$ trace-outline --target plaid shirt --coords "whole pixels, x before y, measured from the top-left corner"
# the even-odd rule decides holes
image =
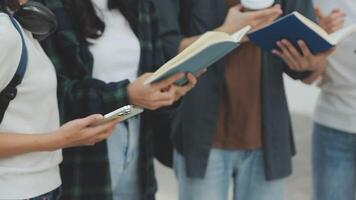
[[[128,80],[107,84],[102,81],[98,80],[92,78],[93,61],[93,57],[85,43],[80,41],[77,36],[76,27],[72,22],[74,21],[65,11],[61,0],[36,0],[48,6],[56,15],[59,23],[58,31],[42,43],[46,52],[54,64],[56,68],[58,80],[58,99],[61,115],[61,119],[63,123],[73,119],[96,113],[100,113],[104,114],[120,107],[128,104],[127,91]],[[64,158],[61,168],[64,195],[61,199],[68,200],[112,200],[111,182],[107,151],[107,145],[105,141],[91,147],[84,147],[67,149],[63,151]],[[155,70],[155,66],[159,66],[163,60],[160,46],[158,38],[158,23],[153,18],[155,17],[152,3],[148,0],[139,0],[137,6],[138,10],[138,21],[137,34],[141,44],[141,62],[139,75],[146,72]],[[140,156],[140,173],[142,188],[143,200],[152,200],[156,191],[156,184],[154,176],[152,154],[152,131],[150,126],[152,117],[150,112],[145,112],[141,119]]]

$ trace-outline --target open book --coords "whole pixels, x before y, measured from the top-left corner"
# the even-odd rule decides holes
[[[222,32],[208,32],[204,34],[196,41],[188,47],[175,57],[170,60],[161,67],[155,72],[154,72],[150,78],[146,80],[145,84],[153,83],[164,79],[168,77],[181,72],[186,73],[191,72],[189,73],[195,74],[204,69],[210,66],[222,58],[227,54],[239,46],[241,40],[247,33],[251,28],[250,26],[247,26],[242,29],[234,34],[230,35]],[[182,85],[188,81],[184,78],[184,79],[178,81],[177,84]]]
[[[267,26],[255,31],[248,34],[248,36],[252,42],[259,46],[266,51],[270,51],[277,48],[276,42],[282,39],[286,39],[290,41],[294,46],[298,47],[297,42],[301,40],[305,41],[312,53],[319,53],[327,50],[337,45],[341,41],[348,36],[356,31],[356,24],[354,25],[348,26],[336,32],[329,34],[317,24],[297,12],[294,12],[281,18],[270,25]]]

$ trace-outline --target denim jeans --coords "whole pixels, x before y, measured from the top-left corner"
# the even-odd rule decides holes
[[[316,200],[355,200],[356,176],[356,134],[353,134],[330,128],[316,123],[314,126],[312,158],[313,168],[313,192],[314,190],[313,199]]]
[[[112,186],[113,196],[113,200],[141,200],[140,178],[139,175],[139,145],[140,123],[140,118],[139,117],[128,120],[126,124],[122,123],[118,124],[117,130],[108,140],[108,153],[110,165],[110,169]]]
[[[59,200],[61,196],[61,189],[59,188],[43,195],[33,198],[29,199],[30,200]]]
[[[190,178],[186,176],[186,170],[183,156],[176,152],[174,156],[174,166],[178,182],[179,192],[179,200],[228,200],[228,192],[231,181],[233,181],[234,191],[234,200],[282,200],[284,197],[284,180],[266,181],[263,157],[261,150],[232,151],[213,149],[210,154],[206,174],[204,179]]]

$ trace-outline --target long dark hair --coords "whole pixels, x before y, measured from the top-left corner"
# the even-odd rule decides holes
[[[97,14],[94,6],[91,0],[62,0],[66,9],[71,15],[75,21],[75,24],[78,29],[78,33],[81,40],[87,41],[88,38],[92,39],[96,39],[100,37],[105,30],[105,24]],[[118,9],[125,17],[129,22],[132,29],[136,32],[137,18],[137,0],[108,0],[108,9]]]
[[[0,11],[4,12],[15,11],[20,8],[20,4],[18,0],[0,0]]]

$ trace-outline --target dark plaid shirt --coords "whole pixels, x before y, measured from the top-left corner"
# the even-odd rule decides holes
[[[100,113],[104,114],[128,104],[127,91],[128,80],[106,84],[102,81],[98,80],[92,78],[93,61],[93,57],[88,48],[87,44],[78,39],[77,30],[72,18],[65,10],[61,0],[36,0],[48,6],[56,15],[59,23],[58,31],[42,43],[46,52],[54,64],[56,68],[58,80],[58,98],[61,115],[61,119],[63,123],[73,119],[96,113]],[[61,165],[61,169],[63,184],[64,200],[112,200],[111,183],[107,151],[107,145],[105,141],[93,147],[87,147],[73,148],[64,150],[64,160]],[[162,56],[157,33],[157,25],[152,4],[149,0],[140,0],[137,6],[138,18],[138,22],[136,32],[141,44],[141,61],[139,74],[150,71],[154,71],[156,67],[160,65],[162,60]],[[142,117],[141,127],[140,148],[140,159],[139,163],[143,200],[152,200],[156,191],[156,184],[154,176],[152,159],[151,140],[152,139],[150,126],[151,114],[146,112]]]

